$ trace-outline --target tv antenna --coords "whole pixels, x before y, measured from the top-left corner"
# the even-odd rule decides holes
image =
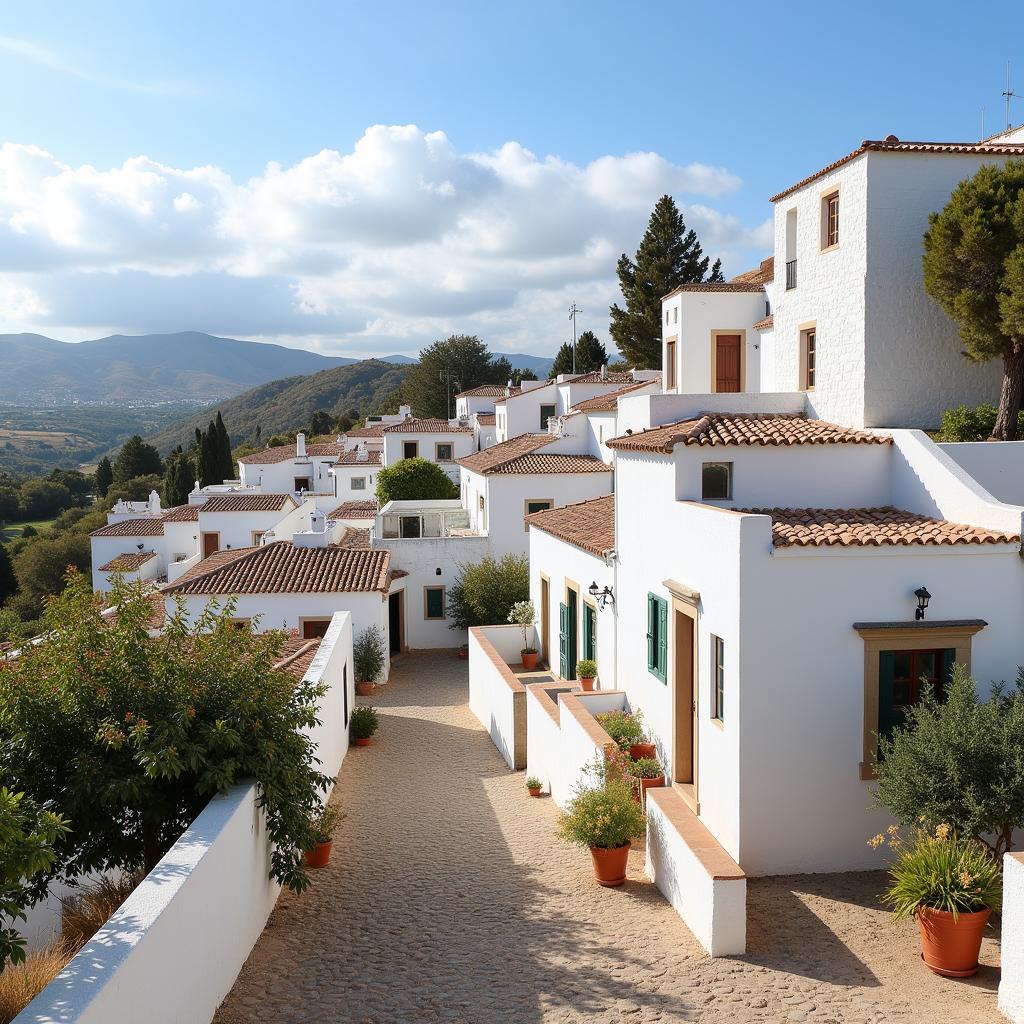
[[[1011,99],[1022,98],[1020,95],[1012,91],[1010,83],[1010,63],[1008,60],[1006,74],[1006,89],[1001,93],[1005,100],[1005,108],[1006,128],[1007,132],[1011,129],[1010,106]]]
[[[577,345],[576,322],[577,315],[584,312],[578,308],[575,302],[570,305],[568,317],[572,322],[573,326],[572,364],[573,375],[576,375],[576,349]]]

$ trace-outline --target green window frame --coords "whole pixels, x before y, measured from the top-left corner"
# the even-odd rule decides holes
[[[442,620],[446,618],[445,599],[445,586],[429,586],[424,588],[424,619],[429,620]]]
[[[555,415],[556,404],[540,404],[540,429],[543,431],[548,429],[548,420]]]
[[[725,663],[724,648],[724,642],[720,637],[712,635],[713,653],[713,672],[711,717],[716,720],[724,722]]]
[[[890,739],[895,729],[905,725],[905,709],[919,702],[923,683],[927,680],[935,689],[940,700],[944,699],[945,686],[949,683],[956,655],[955,648],[908,649],[882,650],[879,654],[878,738]]]
[[[583,632],[582,641],[583,659],[596,661],[596,639],[597,617],[596,609],[588,604],[584,604],[583,613]]]
[[[668,621],[668,603],[664,598],[652,593],[647,594],[647,670],[662,683],[667,683],[667,643]]]

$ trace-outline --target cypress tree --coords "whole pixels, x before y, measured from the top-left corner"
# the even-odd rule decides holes
[[[659,368],[661,364],[661,298],[681,284],[705,282],[710,258],[705,256],[695,232],[687,227],[671,196],[663,195],[657,203],[634,259],[623,253],[618,261],[617,272],[626,309],[613,304],[610,309],[611,324],[610,333],[619,351],[630,365],[640,368]],[[720,261],[716,261],[713,271],[721,279]]]
[[[0,543],[0,607],[8,600],[18,592],[18,583],[6,545]]]
[[[99,498],[105,497],[113,481],[113,473],[110,460],[107,456],[103,456],[98,463],[94,475],[96,492]]]
[[[219,409],[215,419],[219,461],[219,471],[222,479],[232,479],[234,475],[234,463],[231,442]]]
[[[186,504],[188,500],[188,495],[194,484],[194,469],[192,458],[179,446],[168,455],[166,466],[166,472],[163,487],[163,501],[166,506],[171,507]]]
[[[586,330],[579,335],[576,346],[575,372],[573,366],[572,344],[568,341],[562,345],[557,354],[551,368],[551,376],[555,377],[560,374],[576,372],[580,374],[597,370],[608,362],[608,355],[604,346],[592,331]]]

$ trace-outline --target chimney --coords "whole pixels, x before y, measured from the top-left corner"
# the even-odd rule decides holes
[[[296,458],[305,458],[306,454],[305,437],[304,433],[300,432],[296,435]]]
[[[152,490],[149,495],[148,505],[150,514],[154,516],[159,516],[161,512],[161,503],[159,494],[154,490]]]
[[[207,501],[209,496],[202,492],[199,481],[197,480],[193,489],[188,496],[188,505],[202,505]]]
[[[295,547],[308,548],[324,548],[328,546],[329,540],[326,516],[322,511],[314,510],[310,514],[310,526],[308,530],[296,532],[292,538],[292,542]]]
[[[400,405],[398,412],[399,416],[403,419],[409,419],[411,416],[411,406],[407,405]]]
[[[368,451],[364,449],[360,448],[356,450],[356,462],[368,462]]]
[[[602,380],[606,380],[608,373],[608,368],[606,363],[603,363],[600,369],[600,376]]]

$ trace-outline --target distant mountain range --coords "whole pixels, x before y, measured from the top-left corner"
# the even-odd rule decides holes
[[[188,401],[206,404],[236,395],[264,383],[364,361],[349,357],[331,356],[275,345],[218,337],[199,332],[134,336],[117,335],[79,343],[65,343],[37,334],[0,334],[0,404],[56,406],[81,402],[150,405]],[[514,368],[531,368],[539,374],[550,366],[550,360],[512,354],[508,356]],[[381,363],[407,365],[417,361],[402,354],[374,360]]]

